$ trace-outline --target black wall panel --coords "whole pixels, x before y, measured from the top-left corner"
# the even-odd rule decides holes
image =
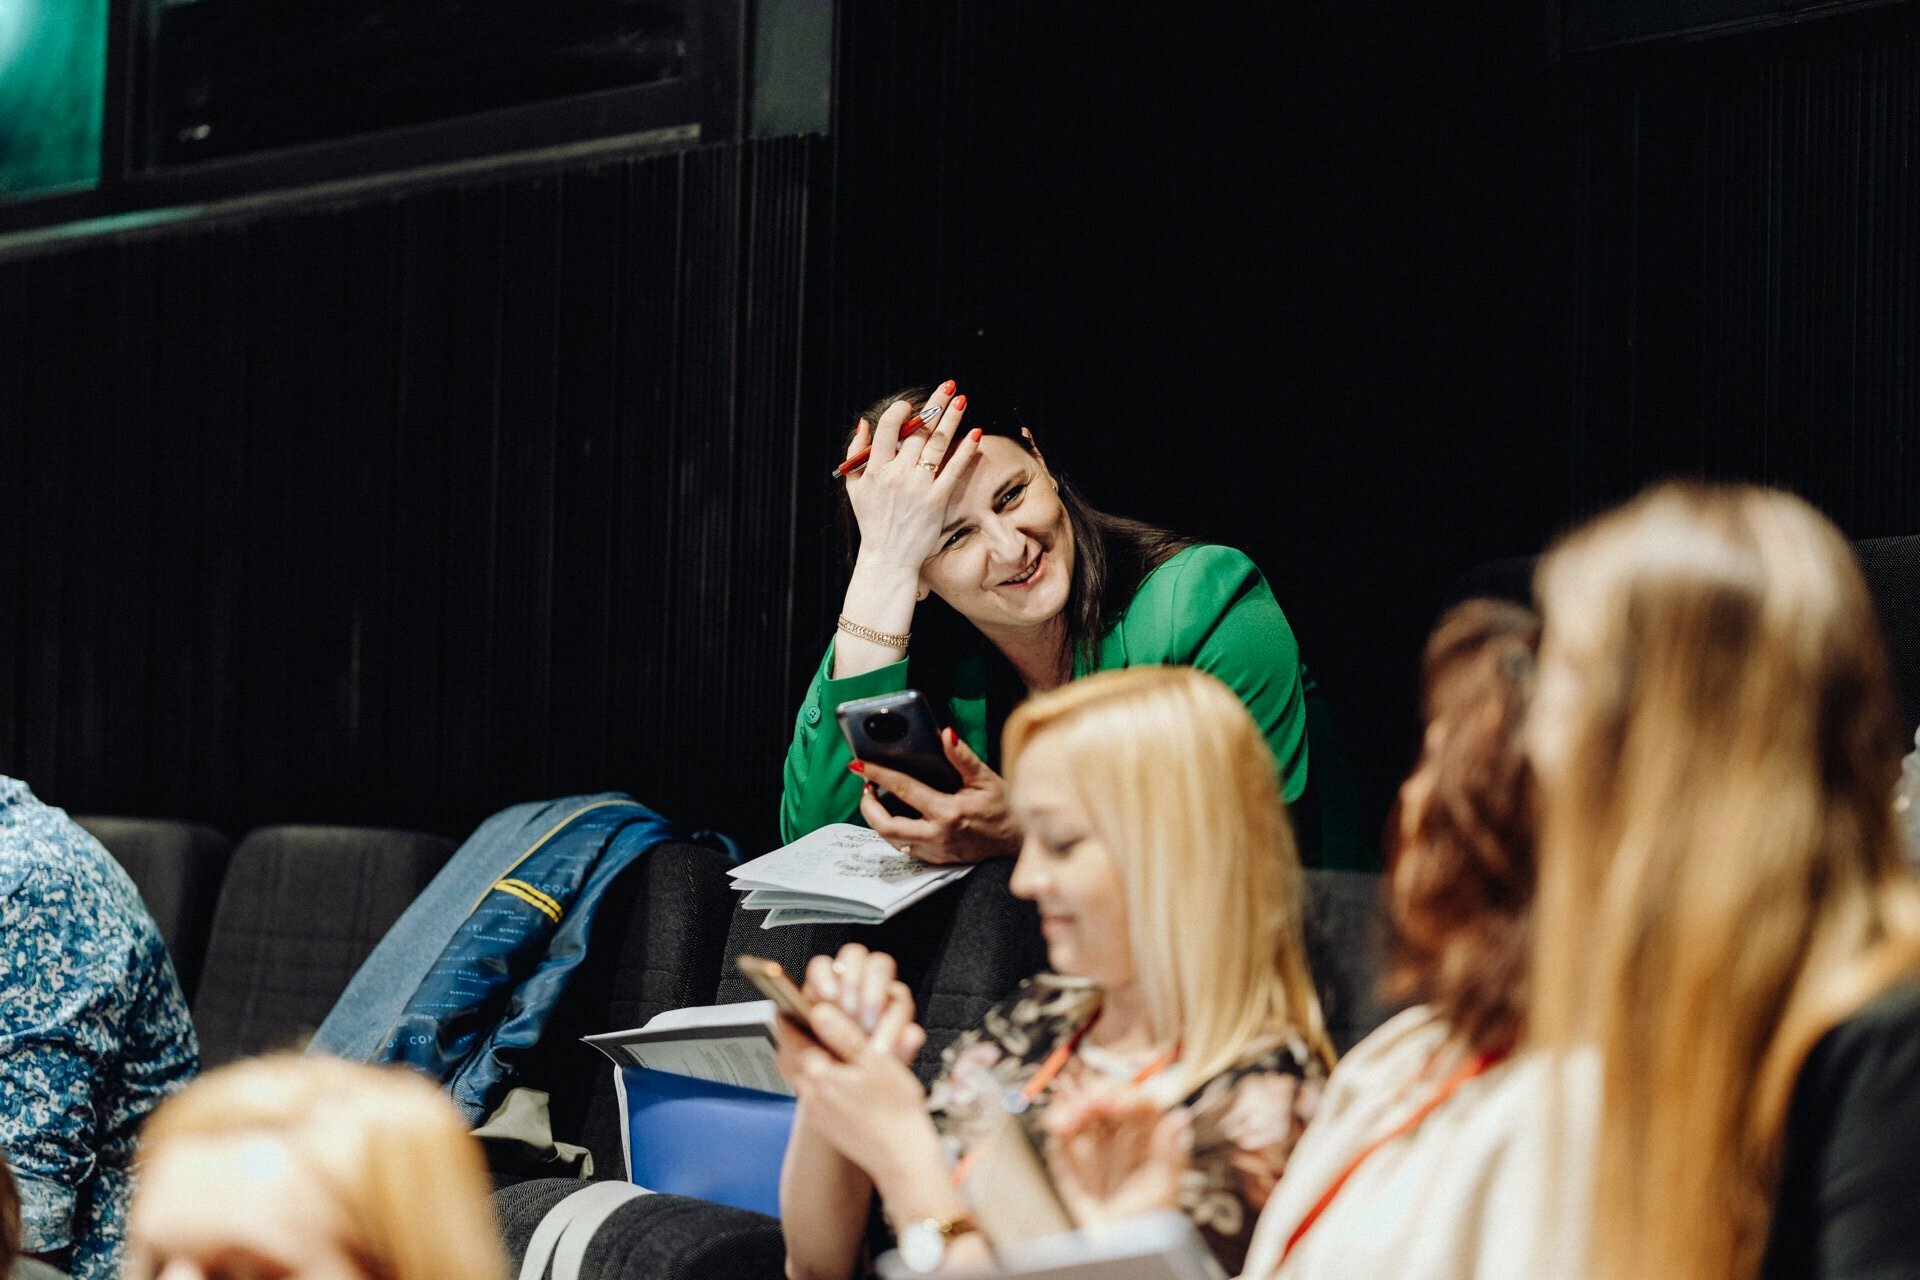
[[[546,172],[89,246],[0,265],[0,374],[7,388],[1,665],[7,699],[0,767],[73,809],[202,816],[233,829],[290,818],[398,823],[457,832],[510,801],[602,786],[626,786],[666,811],[758,836],[772,825],[737,796],[776,787],[792,646],[794,416],[819,144],[796,139]]]
[[[1572,359],[1566,401],[1574,429],[1573,498],[1581,510],[1609,502],[1663,472],[1749,479],[1795,488],[1857,537],[1909,533],[1920,527],[1920,176],[1920,13],[1906,10],[1584,68],[1576,75],[1582,128],[1574,137],[1576,255],[1569,265],[1580,290],[1567,318]]]
[[[792,705],[829,632],[841,585],[826,470],[857,406],[906,381],[959,377],[982,412],[1028,420],[1053,460],[1105,507],[1243,546],[1264,566],[1326,688],[1370,807],[1379,815],[1413,749],[1413,665],[1449,582],[1481,560],[1536,550],[1561,527],[1665,474],[1752,478],[1799,489],[1858,537],[1920,530],[1915,428],[1920,19],[1909,5],[1784,31],[1561,64],[1546,59],[1537,4],[1212,6],[837,2],[832,135],[565,168],[270,214],[0,263],[0,695],[0,766],[72,808],[196,816],[230,827],[295,818],[404,823],[457,832],[510,801],[613,784],[754,842],[769,839]]]

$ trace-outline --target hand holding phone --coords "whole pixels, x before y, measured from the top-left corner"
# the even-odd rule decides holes
[[[777,1009],[798,1023],[811,1034],[813,1030],[810,1014],[812,1003],[798,986],[793,983],[779,963],[763,957],[743,954],[737,957],[736,967],[764,996],[773,1001]]]
[[[940,738],[940,728],[928,698],[915,689],[842,703],[835,715],[855,757],[901,772],[939,791],[951,793],[959,790],[964,782],[948,759]],[[890,794],[881,791],[880,802],[893,815],[910,818],[921,818],[921,812]]]

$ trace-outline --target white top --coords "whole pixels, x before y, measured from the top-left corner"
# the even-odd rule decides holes
[[[1535,1052],[1509,1059],[1467,1082],[1412,1130],[1390,1141],[1361,1163],[1279,1270],[1274,1270],[1287,1239],[1357,1153],[1421,1107],[1465,1060],[1458,1047],[1448,1045],[1449,1027],[1423,1006],[1392,1018],[1342,1059],[1255,1230],[1244,1280],[1313,1280],[1377,1276],[1408,1280],[1578,1276],[1584,1244],[1599,1081],[1597,1060],[1587,1053],[1560,1060]]]

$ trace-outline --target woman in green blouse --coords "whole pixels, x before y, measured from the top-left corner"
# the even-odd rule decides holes
[[[1092,672],[1148,664],[1190,665],[1217,676],[1242,699],[1265,736],[1306,855],[1322,847],[1329,865],[1367,861],[1350,836],[1352,821],[1330,821],[1321,841],[1320,787],[1309,757],[1310,684],[1292,630],[1257,567],[1242,553],[1097,511],[1051,472],[1029,433],[966,424],[967,400],[950,381],[931,391],[906,391],[861,418],[846,456],[871,448],[868,464],[844,480],[859,543],[835,636],[800,709],[785,766],[781,830],[788,841],[831,822],[861,819],[897,846],[931,863],[969,863],[1016,853],[1021,839],[993,753],[1003,721],[1017,701]],[[946,750],[964,785],[950,796],[881,766],[854,760],[833,716],[841,702],[918,687],[950,717]],[[921,818],[896,817],[878,802],[876,786],[921,811]],[[916,407],[933,429],[900,438]]]

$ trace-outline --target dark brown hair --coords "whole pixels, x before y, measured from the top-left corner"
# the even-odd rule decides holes
[[[1530,917],[1535,878],[1533,782],[1521,741],[1540,629],[1539,617],[1523,606],[1494,600],[1471,600],[1446,612],[1427,641],[1422,660],[1422,720],[1441,729],[1428,735],[1415,775],[1425,773],[1431,790],[1410,822],[1397,807],[1390,821],[1388,891],[1395,936],[1385,987],[1392,998],[1425,1001],[1475,1051],[1514,1045],[1525,1025]]]
[[[1072,531],[1075,555],[1065,612],[1067,649],[1073,660],[1092,664],[1102,638],[1111,629],[1147,575],[1179,551],[1194,544],[1193,539],[1147,523],[1105,513],[1090,505],[1063,473],[1052,472]],[[984,649],[990,659],[988,698],[990,742],[997,744],[1005,716],[1024,693],[1009,667],[964,618],[934,595],[917,606],[913,627],[913,681],[941,707],[952,694],[953,669],[963,651]],[[970,409],[966,426],[1009,439],[1037,458],[1038,450],[1016,408],[999,417],[983,412],[977,402]],[[922,406],[933,393],[930,386],[912,386],[875,401],[862,416],[873,425],[899,400]],[[839,501],[839,515],[848,567],[858,552],[858,532],[843,486]]]

